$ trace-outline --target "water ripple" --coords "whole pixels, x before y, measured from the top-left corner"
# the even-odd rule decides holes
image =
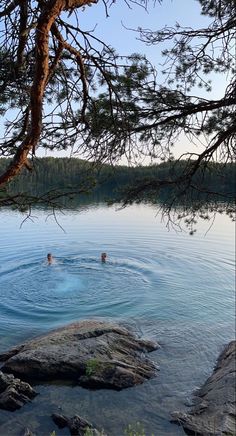
[[[116,394],[103,392],[93,394],[101,408],[108,395],[105,412],[97,411],[96,419],[113,410],[129,411],[128,423],[131,415],[145,422],[151,433],[157,429],[164,435],[166,426],[170,435],[172,430],[168,426],[168,413],[172,410],[182,407],[186,399],[211,371],[217,354],[223,345],[234,336],[234,243],[228,232],[231,228],[222,225],[203,238],[198,234],[193,238],[187,235],[168,232],[153,216],[153,208],[134,207],[118,215],[113,210],[102,207],[81,215],[72,214],[61,218],[63,227],[67,229],[66,235],[53,223],[45,221],[45,215],[39,211],[39,224],[29,223],[22,232],[16,223],[21,218],[13,213],[7,220],[4,214],[1,227],[2,243],[0,250],[0,347],[1,351],[21,341],[60,325],[84,318],[107,317],[133,326],[140,333],[161,342],[161,349],[152,356],[162,369],[157,379],[140,387],[135,391]],[[56,259],[56,264],[48,266],[45,260],[47,252],[52,252]],[[102,250],[108,252],[108,260],[104,265],[99,261]],[[88,401],[89,393],[80,390],[79,397]],[[73,400],[69,408],[73,410]],[[108,409],[112,403],[114,409]],[[221,225],[223,217],[219,217]]]

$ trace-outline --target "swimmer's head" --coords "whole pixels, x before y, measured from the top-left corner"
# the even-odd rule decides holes
[[[52,256],[52,254],[50,253],[48,253],[47,256],[48,263],[51,263],[53,259]]]
[[[107,255],[104,251],[102,254],[101,252],[101,261],[104,262],[106,261]]]

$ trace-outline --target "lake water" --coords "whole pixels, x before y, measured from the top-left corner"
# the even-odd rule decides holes
[[[117,392],[107,390],[91,391],[77,387],[45,384],[35,387],[40,394],[32,402],[13,414],[5,411],[0,411],[0,435],[19,435],[19,430],[26,426],[43,436],[49,435],[55,429],[57,436],[69,434],[67,430],[59,431],[50,418],[50,413],[59,412],[72,416],[77,413],[105,430],[110,436],[122,436],[128,425],[141,421],[147,435],[182,435],[182,429],[169,422],[171,411],[186,409],[191,402],[192,393],[211,373],[217,356],[227,342],[234,338],[234,309],[235,305],[234,282],[234,224],[226,217],[217,214],[213,227],[208,231],[210,223],[199,223],[197,232],[193,237],[184,232],[168,231],[154,207],[141,205],[119,210],[101,205],[94,206],[56,216],[65,233],[56,223],[53,217],[42,211],[35,211],[33,221],[28,220],[19,228],[25,216],[16,212],[4,211],[0,213],[1,224],[0,273],[0,351],[43,332],[76,320],[91,318],[104,318],[120,322],[133,329],[140,335],[158,341],[162,347],[149,355],[160,367],[157,377],[137,387]],[[46,260],[47,252],[52,252],[56,259],[56,264],[47,267]],[[103,250],[109,254],[107,264],[100,263],[100,254]]]

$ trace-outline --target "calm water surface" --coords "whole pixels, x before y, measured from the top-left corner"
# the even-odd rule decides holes
[[[216,357],[226,342],[234,338],[234,224],[222,215],[217,216],[213,227],[206,233],[210,223],[199,224],[196,236],[190,236],[184,232],[169,231],[151,206],[135,206],[120,211],[101,205],[78,211],[57,215],[64,232],[46,212],[36,211],[34,221],[29,220],[20,228],[24,216],[15,212],[1,211],[0,282],[0,351],[43,332],[76,320],[95,317],[115,320],[133,328],[138,334],[158,341],[162,348],[151,354],[151,358],[159,365],[160,371],[155,379],[137,387],[118,392],[108,390],[90,391],[77,387],[44,384],[36,387],[39,394],[33,402],[13,414],[0,410],[0,436],[18,435],[21,428],[27,426],[43,436],[56,429],[56,435],[67,435],[67,430],[59,431],[50,419],[50,413],[79,414],[101,427],[111,436],[121,436],[128,424],[141,421],[148,435],[181,435],[184,431],[169,422],[171,410],[186,409],[191,402],[192,393],[212,371]],[[47,252],[52,252],[56,259],[55,265],[47,266],[45,259]],[[108,262],[102,265],[99,258],[102,251],[108,252]]]

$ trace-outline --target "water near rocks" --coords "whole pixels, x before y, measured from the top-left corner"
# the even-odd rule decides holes
[[[100,205],[77,212],[65,212],[57,217],[66,234],[45,211],[33,212],[36,217],[19,228],[24,216],[15,212],[1,211],[0,282],[0,353],[18,343],[54,328],[80,319],[99,318],[118,321],[132,328],[138,333],[161,344],[161,348],[150,355],[161,368],[156,378],[136,387],[117,392],[107,390],[91,391],[78,387],[45,384],[35,387],[40,394],[32,402],[13,414],[0,410],[0,422],[4,431],[4,436],[17,434],[24,423],[40,434],[45,435],[56,428],[50,417],[51,413],[62,413],[69,416],[78,414],[106,431],[109,435],[120,436],[129,423],[141,421],[148,435],[174,435],[183,434],[182,429],[169,423],[170,413],[174,410],[186,410],[186,396],[191,401],[191,394],[211,373],[217,357],[224,344],[234,338],[234,224],[222,215],[217,216],[214,225],[206,235],[210,223],[199,224],[197,235],[191,236],[183,232],[168,231],[153,207],[140,205],[119,211]],[[48,266],[46,262],[46,254],[51,251],[56,259],[55,264]],[[100,252],[107,252],[108,260],[104,264],[100,262]],[[63,429],[60,434],[69,434]]]

